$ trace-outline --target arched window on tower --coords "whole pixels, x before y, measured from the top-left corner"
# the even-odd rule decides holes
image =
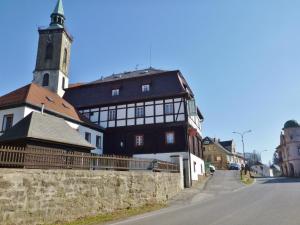
[[[54,58],[53,57],[53,44],[52,43],[48,43],[46,49],[46,53],[45,58],[46,60]]]
[[[66,48],[65,48],[64,52],[63,63],[63,67],[66,71],[67,69],[67,62],[68,58],[67,60],[68,54],[68,52]]]
[[[42,86],[49,86],[49,75],[47,72],[45,75],[44,73],[43,79]]]
[[[65,87],[65,78],[63,76],[62,81],[62,88],[64,91]]]

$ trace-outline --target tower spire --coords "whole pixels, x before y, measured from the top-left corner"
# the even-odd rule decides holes
[[[55,8],[51,15],[51,20],[50,27],[55,28],[62,28],[64,27],[64,23],[65,19],[63,5],[62,0],[58,0]]]

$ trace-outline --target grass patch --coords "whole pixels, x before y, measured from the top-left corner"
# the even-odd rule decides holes
[[[148,204],[141,207],[136,208],[132,208],[121,210],[116,211],[111,213],[94,216],[89,217],[81,218],[72,222],[59,222],[52,225],[98,225],[103,224],[107,222],[118,220],[125,219],[129,217],[134,216],[145,213],[161,209],[162,208],[166,207],[166,204]]]
[[[241,180],[244,184],[249,185],[253,183],[254,182],[254,178],[251,176],[250,172],[245,175],[244,173],[242,173]]]

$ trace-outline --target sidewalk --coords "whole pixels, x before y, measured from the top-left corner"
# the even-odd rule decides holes
[[[167,204],[168,206],[185,205],[189,204],[197,200],[197,201],[201,199],[201,197],[207,196],[206,195],[206,194],[202,192],[205,188],[207,184],[208,181],[211,180],[212,176],[210,175],[208,175],[208,176],[195,183],[193,185],[191,188],[187,188],[183,190],[177,195],[173,198],[168,201]]]

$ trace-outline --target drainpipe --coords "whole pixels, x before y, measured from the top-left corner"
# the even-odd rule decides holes
[[[189,185],[191,188],[192,184],[192,175],[191,160],[190,151],[189,140],[188,127],[189,129],[188,119],[189,117],[187,107],[187,99],[185,99],[184,103],[185,113],[186,117],[185,115],[186,122],[185,127],[185,135],[186,143],[186,147],[188,151],[189,168]]]

